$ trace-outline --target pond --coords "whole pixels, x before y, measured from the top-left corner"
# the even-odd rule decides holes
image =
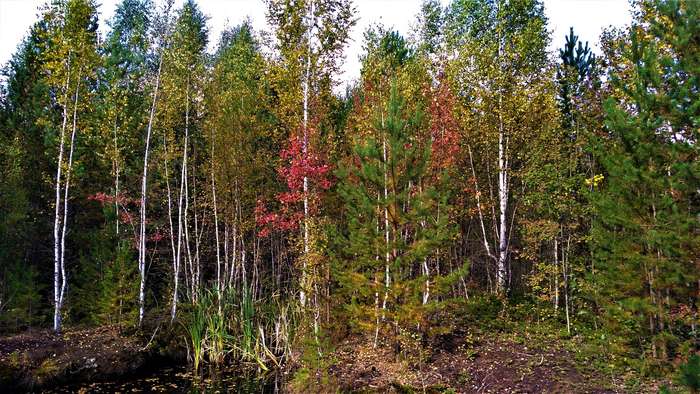
[[[275,372],[271,372],[263,376],[247,373],[243,373],[238,369],[230,369],[215,371],[204,377],[196,377],[190,368],[184,367],[165,367],[157,369],[146,374],[129,376],[122,379],[109,380],[91,383],[73,384],[41,391],[45,393],[113,393],[117,392],[126,393],[148,392],[153,393],[239,393],[243,394],[268,393],[280,393],[282,388],[282,380],[279,374]]]

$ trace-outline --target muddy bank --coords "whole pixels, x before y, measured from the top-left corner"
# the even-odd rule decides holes
[[[50,330],[31,331],[8,337],[0,338],[0,386],[11,391],[34,391],[63,384],[110,379],[135,373],[144,369],[148,363],[150,367],[163,362],[164,357],[146,346],[147,340],[137,336],[122,336],[115,327],[106,326],[97,328],[83,329],[69,329],[59,336],[54,335]]]

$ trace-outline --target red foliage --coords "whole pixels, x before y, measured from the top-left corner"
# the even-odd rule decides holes
[[[123,223],[132,224],[134,220],[133,221],[133,216],[127,211],[120,211],[119,216],[119,220]]]
[[[110,195],[102,192],[98,192],[93,195],[89,195],[86,199],[99,202],[102,206],[109,205],[113,205],[117,202],[119,203],[120,209],[116,216],[121,223],[130,224],[134,224],[134,219],[129,210],[129,205],[136,206],[140,206],[140,201],[136,199],[131,199],[124,194],[114,195]]]
[[[460,136],[459,134],[460,128],[454,113],[455,105],[455,98],[443,74],[439,78],[439,84],[433,95],[429,109],[430,117],[430,130],[432,141],[432,160],[431,167],[436,170],[442,170],[447,169],[456,165],[456,160],[460,155]]]
[[[331,168],[320,155],[310,152],[304,152],[303,142],[300,137],[291,136],[287,147],[279,153],[284,163],[278,170],[279,176],[286,184],[288,191],[277,194],[276,199],[279,204],[277,212],[268,212],[264,203],[258,199],[255,210],[256,223],[261,229],[258,234],[262,237],[269,236],[272,231],[291,231],[297,229],[304,217],[303,206],[304,199],[308,197],[309,205],[309,214],[314,215],[318,209],[318,202],[323,192],[331,188],[333,184],[331,176]],[[308,192],[304,194],[304,177],[308,183]]]
[[[137,219],[132,212],[136,208],[140,206],[140,200],[138,199],[128,197],[122,193],[116,196],[107,194],[102,192],[98,192],[86,198],[91,201],[98,201],[102,206],[113,205],[117,202],[119,203],[119,210],[117,217],[120,223],[128,224],[132,227],[137,225]],[[167,233],[160,228],[156,228],[154,232],[149,236],[146,237],[148,242],[158,242],[162,240],[166,237]],[[137,234],[134,234],[131,241],[134,249],[137,249],[139,244],[139,238]],[[149,220],[146,220],[146,224],[148,224]]]
[[[161,229],[156,229],[156,230],[149,238],[148,236],[148,240],[155,242],[157,242],[165,238],[165,234],[163,233]]]
[[[89,195],[87,198],[88,200],[100,202],[103,206],[107,204],[115,204],[117,201],[121,206],[125,206],[131,204],[140,205],[140,200],[127,197],[123,192],[118,195],[110,195],[102,192],[98,192],[93,195]]]

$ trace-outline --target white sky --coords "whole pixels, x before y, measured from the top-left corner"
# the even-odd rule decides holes
[[[546,12],[549,19],[549,27],[553,32],[552,50],[562,46],[565,36],[572,25],[582,41],[589,41],[595,51],[598,47],[598,37],[604,27],[627,25],[631,19],[628,0],[544,0]],[[352,41],[346,51],[343,80],[348,81],[359,77],[359,57],[362,47],[362,33],[372,23],[381,22],[388,27],[392,26],[406,36],[415,22],[422,0],[354,0],[359,20],[351,35]],[[37,19],[38,9],[46,0],[0,0],[0,65],[4,65],[10,58],[30,27]],[[262,0],[198,0],[199,5],[205,14],[209,16],[210,38],[211,49],[218,41],[220,32],[227,24],[236,25],[249,16],[257,30],[266,28],[265,7]],[[121,0],[97,0],[100,4],[100,27],[103,33],[106,29],[106,20],[112,17],[116,4]],[[176,0],[176,6],[182,5],[183,0]],[[441,0],[444,5],[450,0]]]

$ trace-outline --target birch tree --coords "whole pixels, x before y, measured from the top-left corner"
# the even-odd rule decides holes
[[[171,319],[174,320],[177,310],[180,272],[184,265],[188,297],[195,302],[199,291],[200,278],[199,233],[197,211],[193,209],[194,217],[194,228],[191,228],[190,204],[197,204],[196,194],[190,194],[191,187],[190,180],[196,179],[197,163],[190,162],[192,151],[198,149],[198,143],[201,139],[200,108],[205,71],[204,66],[204,52],[208,39],[207,35],[206,18],[193,1],[187,1],[179,11],[174,23],[169,45],[164,54],[162,105],[160,109],[165,145],[164,158],[172,157],[174,164],[178,164],[172,175],[179,174],[179,181],[174,189],[178,191],[176,198],[170,198],[170,180],[166,178],[168,193],[168,212],[171,212],[171,201],[177,201],[175,225],[170,228],[173,245],[173,286],[171,302]],[[194,236],[190,238],[190,230],[194,230]],[[166,161],[165,166],[172,165]],[[201,157],[206,157],[204,151]]]
[[[141,179],[141,192],[139,208],[139,232],[137,237],[138,243],[138,269],[140,277],[139,292],[139,326],[141,325],[145,312],[146,260],[146,250],[147,246],[146,229],[147,193],[149,158],[151,147],[151,140],[156,113],[157,103],[161,81],[161,75],[163,67],[164,57],[163,53],[167,46],[170,20],[169,16],[172,5],[172,0],[165,2],[159,21],[156,25],[155,36],[158,41],[158,64],[155,79],[145,138],[145,145],[143,159],[143,171]]]
[[[134,165],[132,152],[136,150],[140,139],[137,133],[142,130],[147,119],[148,91],[146,90],[147,60],[149,48],[148,36],[151,20],[150,8],[154,5],[148,0],[125,0],[117,6],[113,20],[110,24],[111,29],[103,45],[104,63],[100,73],[102,90],[101,95],[101,133],[104,139],[104,156],[111,161],[111,171],[114,178],[113,190],[115,215],[114,220],[115,232],[119,243],[120,237],[120,216],[127,208],[124,203],[128,200],[129,189],[137,187],[136,179],[125,178],[124,172],[130,173],[129,168]],[[127,234],[135,229],[126,228]],[[138,235],[134,233],[133,239]]]
[[[524,167],[522,153],[532,137],[552,127],[552,104],[547,85],[552,72],[547,60],[546,51],[548,36],[542,3],[535,0],[500,0],[495,2],[463,1],[452,3],[447,11],[446,30],[448,53],[453,50],[458,51],[450,66],[450,77],[454,85],[454,90],[462,100],[464,127],[468,134],[472,163],[477,163],[474,171],[475,181],[484,190],[476,204],[479,208],[483,242],[486,246],[484,252],[495,262],[495,291],[501,295],[508,294],[513,268],[511,262],[511,246],[517,234],[517,197],[521,192],[520,172]],[[488,198],[481,198],[487,190]]]
[[[53,242],[54,252],[54,307],[53,328],[58,334],[61,329],[61,313],[67,288],[66,249],[66,237],[68,229],[69,211],[68,207],[73,166],[76,158],[74,157],[80,125],[79,116],[87,107],[83,103],[90,100],[84,96],[90,95],[90,85],[96,71],[98,57],[96,48],[97,42],[96,32],[97,28],[96,6],[92,1],[80,0],[71,0],[64,2],[57,2],[47,9],[43,17],[47,24],[47,79],[54,90],[57,103],[62,109],[61,123],[59,127],[56,172],[54,187],[55,191]]]
[[[348,41],[350,30],[356,21],[353,15],[354,11],[351,0],[310,0],[294,2],[269,0],[267,20],[275,29],[277,41],[276,45],[279,55],[279,63],[275,69],[274,83],[280,97],[278,112],[284,129],[290,140],[288,151],[301,165],[297,171],[301,171],[300,190],[291,190],[287,197],[295,196],[290,202],[301,204],[301,217],[299,221],[301,244],[299,299],[301,305],[306,306],[309,291],[314,287],[309,270],[308,264],[312,254],[311,245],[315,197],[317,192],[310,181],[311,174],[305,172],[317,172],[324,164],[308,166],[302,163],[320,158],[321,149],[318,130],[321,120],[327,115],[324,110],[324,97],[330,96],[340,64],[344,47]]]
[[[252,255],[252,246],[257,242],[255,212],[257,200],[273,198],[280,188],[276,178],[279,161],[277,148],[283,141],[270,121],[270,98],[265,94],[270,85],[265,78],[266,68],[259,41],[249,21],[223,32],[217,50],[211,79],[207,91],[207,116],[205,122],[205,131],[211,150],[211,200],[215,214],[215,248],[217,252],[217,287],[220,293],[227,289],[239,289],[250,280],[243,276],[249,271],[244,265],[249,263],[247,256]]]

